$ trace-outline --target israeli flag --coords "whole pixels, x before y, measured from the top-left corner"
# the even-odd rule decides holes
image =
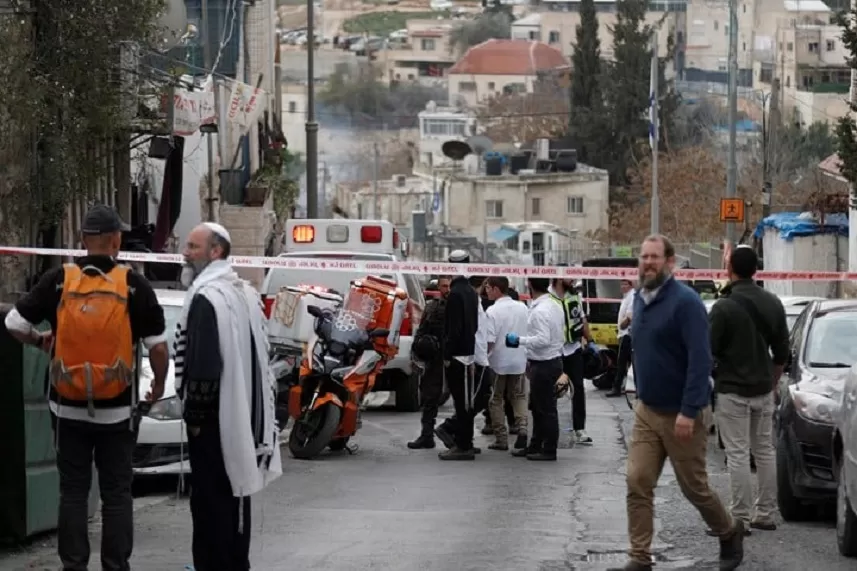
[[[656,123],[658,119],[658,103],[656,99],[655,92],[658,80],[658,75],[657,52],[655,48],[652,53],[652,61],[650,75],[649,122],[648,126],[650,147],[654,151],[655,139],[658,135],[656,127]]]

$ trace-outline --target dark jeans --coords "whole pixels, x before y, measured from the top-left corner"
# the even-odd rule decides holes
[[[58,533],[58,552],[64,571],[87,571],[90,555],[90,547],[88,535],[88,510],[93,461],[97,469],[102,509],[101,566],[104,571],[128,571],[133,545],[132,456],[136,441],[136,433],[132,431],[127,420],[117,424],[104,425],[52,417],[56,443],[60,490]]]
[[[443,423],[445,429],[455,435],[456,447],[462,450],[469,450],[473,448],[474,421],[476,415],[487,407],[490,398],[493,380],[493,373],[490,368],[474,365],[474,375],[467,374],[468,367],[453,358],[446,370],[446,380],[453,400],[455,413]]]
[[[420,381],[421,405],[421,436],[426,437],[433,438],[433,433],[441,397],[443,393],[444,384],[443,373],[443,361],[435,361],[437,362],[428,363]]]
[[[616,375],[613,386],[613,390],[618,392],[623,389],[628,371],[631,361],[632,346],[630,334],[627,334],[621,337],[618,350]]]
[[[251,508],[249,497],[240,498],[234,497],[223,459],[219,426],[215,424],[201,428],[198,435],[192,435],[192,429],[188,429],[188,449],[191,468],[191,483],[190,505],[193,525],[192,551],[195,571],[246,571],[250,569],[249,552],[250,548]]]
[[[529,447],[531,452],[542,452],[549,455],[556,453],[559,437],[559,426],[555,386],[557,378],[563,373],[562,362],[560,358],[546,361],[529,361],[530,399],[530,407],[533,418],[532,436]]]
[[[564,356],[562,360],[562,367],[563,371],[569,378],[573,388],[572,405],[572,426],[573,430],[584,430],[586,419],[586,403],[584,383],[584,371],[583,350],[580,349],[573,354],[568,356]]]

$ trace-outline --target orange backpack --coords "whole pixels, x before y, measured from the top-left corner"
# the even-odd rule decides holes
[[[133,346],[128,304],[129,289],[127,283],[128,267],[118,265],[106,273],[98,271],[88,274],[75,264],[65,264],[64,269],[64,281],[61,299],[57,311],[57,324],[55,334],[54,355],[51,365],[51,381],[58,394],[64,399],[89,403],[89,416],[94,416],[93,401],[114,399],[133,386]]]

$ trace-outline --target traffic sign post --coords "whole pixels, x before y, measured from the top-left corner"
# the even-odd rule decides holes
[[[743,223],[745,220],[745,204],[743,199],[733,198],[722,198],[720,204],[720,222],[730,222]]]

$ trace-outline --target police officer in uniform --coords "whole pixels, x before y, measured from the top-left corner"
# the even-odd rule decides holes
[[[577,444],[592,445],[592,439],[585,433],[586,409],[584,382],[584,372],[583,345],[589,334],[583,301],[573,284],[559,279],[554,279],[550,292],[552,301],[560,305],[563,310],[564,318],[563,330],[564,334],[564,343],[562,351],[563,371],[569,378],[573,387],[572,406],[572,425],[574,432],[574,437]]]
[[[441,275],[436,282],[440,296],[431,300],[427,304],[412,346],[412,354],[423,363],[425,368],[420,380],[421,403],[422,411],[420,436],[406,445],[411,449],[431,449],[435,447],[434,434],[435,423],[444,388],[444,370],[442,346],[444,338],[446,303],[450,288],[450,277]]]

